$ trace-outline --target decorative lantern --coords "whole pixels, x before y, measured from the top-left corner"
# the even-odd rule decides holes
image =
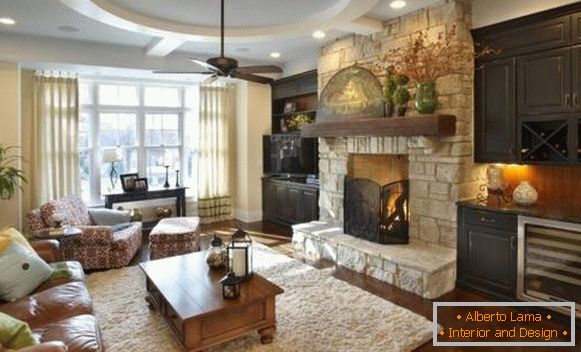
[[[249,235],[244,231],[239,229],[233,234],[232,239],[227,248],[228,262],[228,269],[238,278],[245,280],[249,279],[252,275],[253,271],[252,266],[252,240]]]
[[[232,299],[236,298],[240,296],[240,285],[241,279],[236,277],[233,272],[229,272],[225,277],[220,280],[223,290],[223,297],[227,299]]]
[[[207,264],[212,268],[218,268],[226,265],[227,256],[226,252],[226,248],[222,239],[214,234],[210,247],[207,252],[206,259]]]

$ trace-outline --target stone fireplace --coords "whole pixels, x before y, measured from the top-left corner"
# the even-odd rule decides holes
[[[474,197],[482,180],[484,168],[473,165],[473,103],[473,64],[467,62],[463,70],[437,80],[438,100],[438,114],[448,114],[456,117],[455,135],[442,137],[410,136],[352,136],[319,138],[320,220],[309,224],[299,224],[294,227],[293,243],[299,248],[312,255],[333,260],[339,264],[428,298],[434,298],[454,288],[457,232],[456,213],[456,201]],[[371,36],[350,35],[322,48],[319,63],[319,85],[320,91],[335,73],[344,68],[356,64],[372,71],[382,80],[382,72],[375,72],[377,59],[421,30],[435,36],[444,30],[455,27],[459,44],[472,49],[472,40],[470,34],[470,1],[449,0],[442,3],[384,23],[384,30]],[[398,168],[406,171],[407,175],[400,178],[409,182],[409,245],[382,245],[351,236],[345,231],[346,180],[353,176],[373,179],[368,175],[390,175],[376,171],[376,166],[388,163],[368,161],[352,163],[363,156],[371,158],[405,160],[405,166]],[[413,111],[408,111],[407,119],[414,119]],[[380,185],[387,184],[386,180],[377,180]]]
[[[407,156],[369,155],[351,154],[348,160],[348,173],[344,183],[344,233],[381,244],[407,244],[409,240],[408,230],[409,224],[409,189]]]

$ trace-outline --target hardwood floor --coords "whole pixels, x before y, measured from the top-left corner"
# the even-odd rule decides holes
[[[400,289],[394,286],[337,265],[327,260],[311,260],[300,253],[294,251],[291,242],[292,230],[288,227],[281,226],[268,222],[245,223],[237,221],[228,221],[201,227],[201,231],[203,235],[202,248],[207,248],[211,234],[230,234],[237,228],[241,228],[249,232],[253,239],[270,247],[282,253],[290,256],[319,269],[332,269],[332,275],[336,278],[358,287],[370,293],[424,316],[432,321],[432,302],[437,301],[491,301],[485,297],[463,290],[457,289],[434,300],[427,299]],[[434,347],[431,341],[415,350],[416,352],[439,351],[445,352],[450,351],[458,352],[471,351],[581,351],[581,347],[563,347],[559,348],[535,347]],[[144,243],[140,251],[134,259],[132,264],[147,260],[148,256],[147,249],[147,236],[144,236]],[[568,326],[555,323],[557,328],[568,328]],[[581,341],[581,333],[577,332],[576,341]]]

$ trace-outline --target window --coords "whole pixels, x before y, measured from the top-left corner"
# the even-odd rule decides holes
[[[88,204],[103,204],[103,194],[121,190],[120,180],[113,189],[110,181],[111,163],[102,162],[103,151],[115,149],[120,160],[114,164],[118,174],[136,172],[147,177],[150,189],[164,187],[167,165],[170,185],[174,186],[176,182],[176,170],[180,170],[180,184],[188,187],[188,196],[195,196],[196,171],[194,167],[197,153],[197,86],[151,84],[146,82],[122,82],[81,79],[79,86],[79,93],[81,106],[79,132],[80,166],[82,197]]]

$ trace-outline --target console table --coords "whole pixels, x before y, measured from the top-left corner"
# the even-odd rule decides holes
[[[186,216],[186,202],[185,191],[188,187],[179,187],[177,188],[167,188],[144,191],[140,191],[106,194],[104,195],[106,208],[112,209],[113,204],[118,203],[133,202],[138,201],[168,198],[176,198],[176,216],[181,217]]]

